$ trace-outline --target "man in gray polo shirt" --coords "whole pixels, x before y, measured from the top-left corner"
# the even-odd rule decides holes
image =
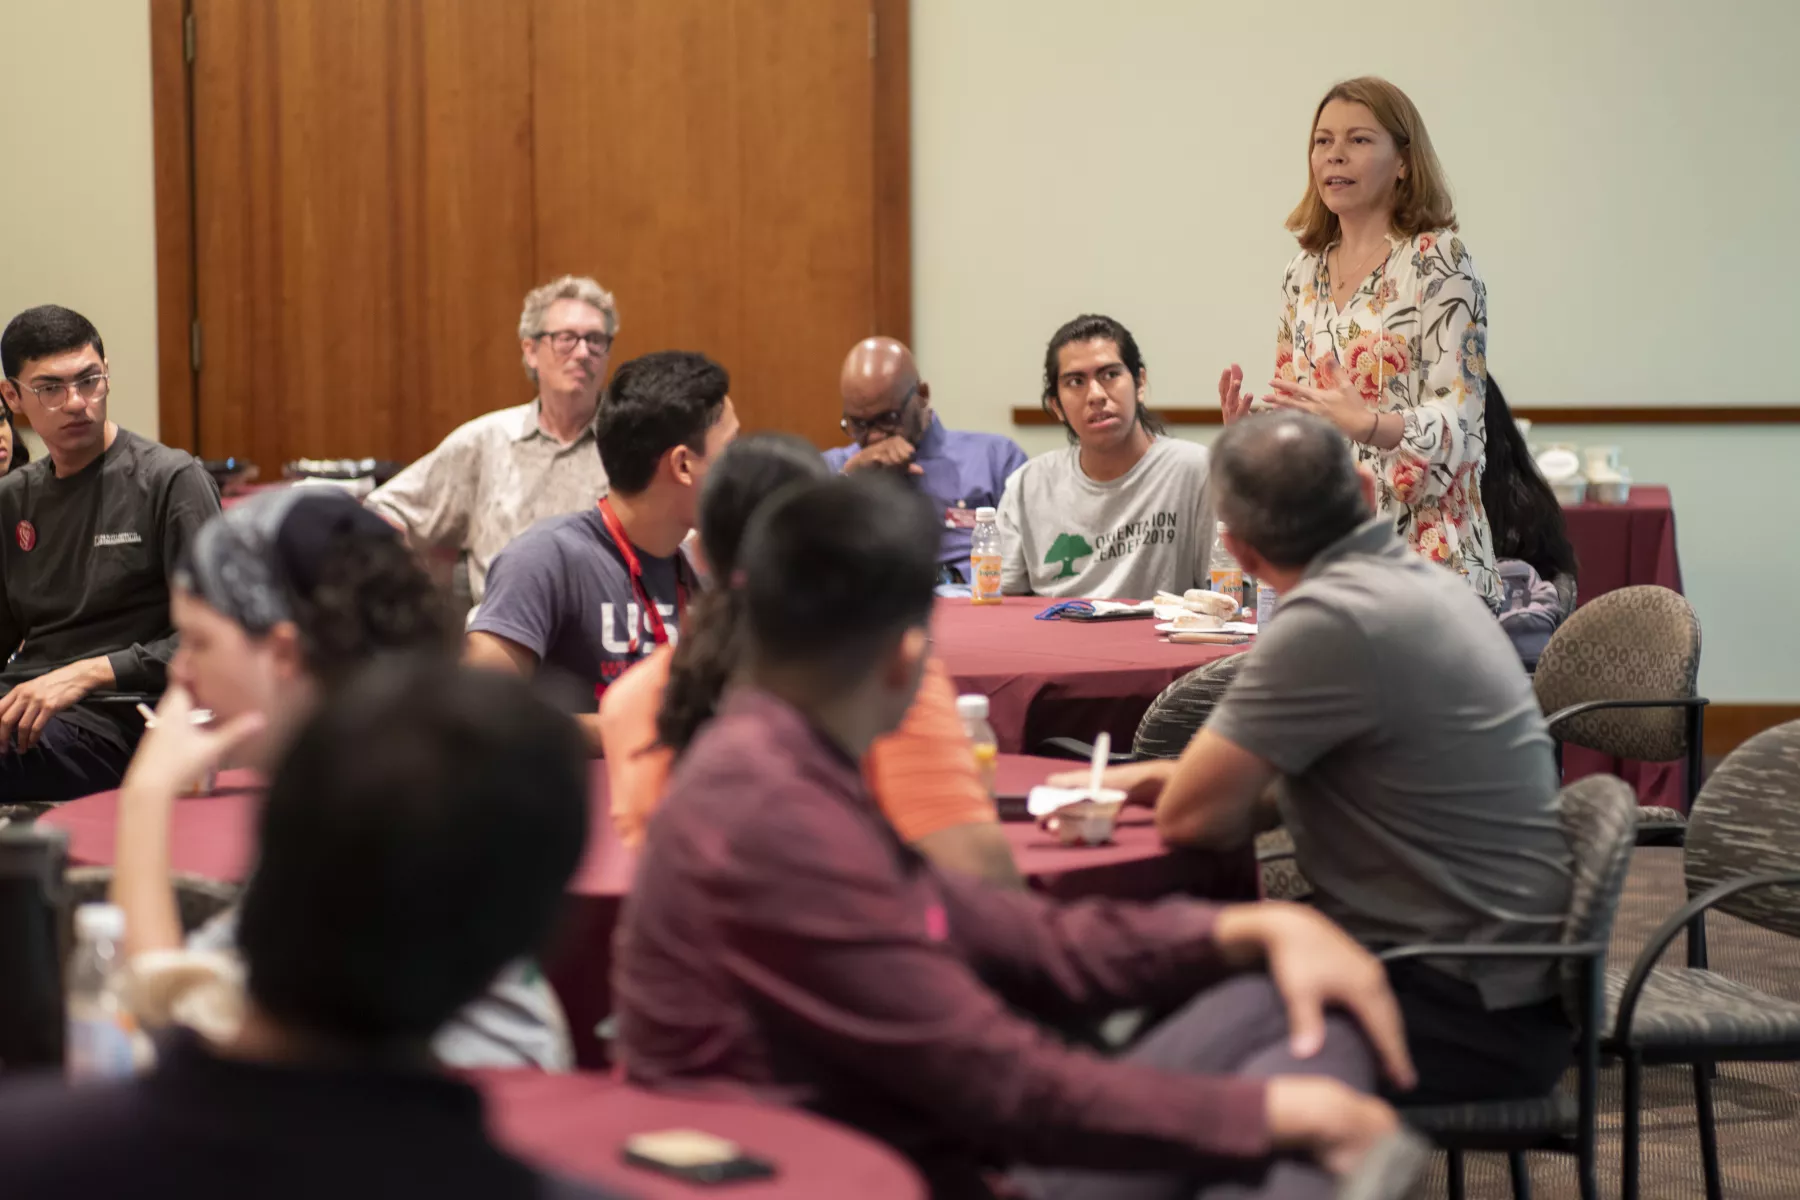
[[[1254,417],[1229,428],[1213,445],[1212,476],[1228,545],[1248,572],[1278,588],[1283,603],[1214,713],[1178,762],[1120,768],[1114,780],[1156,804],[1158,827],[1170,842],[1239,845],[1279,811],[1320,909],[1372,948],[1425,942],[1544,943],[1556,941],[1569,898],[1571,857],[1560,827],[1551,742],[1519,658],[1486,607],[1455,574],[1410,552],[1374,508],[1372,476],[1354,466],[1338,433],[1317,417],[1292,412]],[[1422,1083],[1409,1099],[1427,1103],[1536,1094],[1549,1087],[1568,1064],[1570,1031],[1557,1000],[1554,968],[1544,962],[1444,962],[1391,969]]]

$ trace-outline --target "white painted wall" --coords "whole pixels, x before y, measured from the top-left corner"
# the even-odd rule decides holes
[[[152,437],[157,431],[157,373],[148,0],[0,0],[0,47],[5,51],[5,94],[0,103],[0,270],[0,325],[26,307],[54,302],[83,312],[101,332],[112,368],[111,416],[122,425]]]
[[[912,0],[915,345],[941,413],[963,427],[1013,433],[1033,453],[1061,444],[1060,430],[1013,429],[1009,409],[1038,403],[1043,347],[1054,327],[1080,311],[1107,311],[1134,329],[1149,365],[1154,401],[1171,406],[1215,404],[1218,372],[1235,359],[1259,382],[1271,366],[1279,273],[1297,248],[1282,224],[1304,186],[1307,125],[1318,98],[1336,78],[1374,72],[1401,84],[1420,106],[1455,189],[1465,238],[1491,290],[1490,365],[1515,404],[1796,404],[1800,378],[1786,366],[1800,312],[1800,241],[1784,234],[1800,209],[1800,76],[1787,61],[1800,38],[1800,5],[1788,0],[1511,0],[1507,3],[1366,1],[1351,11],[1330,0],[1258,5],[1138,0],[1103,6],[1072,0]],[[1705,626],[1702,685],[1717,701],[1800,701],[1800,661],[1788,629],[1800,568],[1789,482],[1800,459],[1800,427],[1539,427],[1534,440],[1620,443],[1637,478],[1672,486],[1685,584]]]

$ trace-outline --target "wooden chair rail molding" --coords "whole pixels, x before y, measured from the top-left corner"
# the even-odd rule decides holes
[[[1780,704],[1749,704],[1715,703],[1708,706],[1705,717],[1704,754],[1710,757],[1724,756],[1761,731],[1800,719],[1800,703]]]
[[[1753,405],[1745,406],[1515,406],[1515,415],[1538,424],[1650,425],[1779,425],[1800,424],[1800,406]],[[1222,417],[1217,407],[1152,408],[1167,424],[1187,426],[1220,426]],[[1014,426],[1054,426],[1058,422],[1038,407],[1015,407],[1010,411]]]

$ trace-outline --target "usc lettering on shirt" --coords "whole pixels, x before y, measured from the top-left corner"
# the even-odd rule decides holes
[[[621,625],[618,620],[616,603],[608,601],[601,605],[602,648],[609,654],[626,655],[633,653],[633,631],[636,631],[637,650],[647,655],[655,645],[643,613],[636,602],[627,602],[625,622]],[[664,617],[670,645],[678,642],[679,630],[672,624],[678,613],[673,605],[657,603],[657,610]]]

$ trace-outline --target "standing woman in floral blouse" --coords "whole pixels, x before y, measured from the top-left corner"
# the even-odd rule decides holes
[[[1414,550],[1461,573],[1496,612],[1504,596],[1480,493],[1484,455],[1486,291],[1460,236],[1444,174],[1418,110],[1400,89],[1380,78],[1362,77],[1332,87],[1314,113],[1307,192],[1286,223],[1303,248],[1285,272],[1271,405],[1311,411],[1329,420],[1351,440],[1357,459],[1376,474],[1381,511],[1395,517],[1399,532]],[[1253,396],[1242,388],[1243,370],[1234,364],[1219,380],[1224,419],[1229,424],[1249,412]]]

